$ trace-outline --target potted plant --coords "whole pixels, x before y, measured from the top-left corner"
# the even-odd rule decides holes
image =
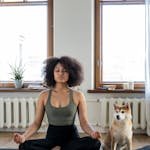
[[[19,65],[15,65],[17,64],[13,65],[9,64],[11,65],[9,65],[11,70],[11,73],[10,73],[12,77],[11,79],[14,80],[15,86],[17,88],[22,88],[23,82],[23,81],[24,76],[23,75],[25,70],[24,69],[24,65],[23,67],[21,62],[20,61]]]

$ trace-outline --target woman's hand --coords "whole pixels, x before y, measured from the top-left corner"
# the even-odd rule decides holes
[[[25,141],[25,136],[23,134],[15,133],[13,136],[14,142],[18,143],[16,144],[24,143]]]
[[[101,135],[99,131],[94,131],[91,133],[91,137],[95,139],[100,139],[101,137]]]

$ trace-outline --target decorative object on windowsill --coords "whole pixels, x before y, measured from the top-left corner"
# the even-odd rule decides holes
[[[10,73],[12,77],[11,79],[14,80],[15,88],[22,88],[23,84],[23,80],[24,76],[23,75],[25,70],[24,69],[24,65],[23,67],[21,60],[18,66],[16,63],[13,65],[10,64],[9,67],[10,65],[11,73]]]
[[[123,89],[126,90],[134,90],[134,82],[133,81],[129,81],[124,83],[123,84]]]
[[[103,89],[104,88],[108,90],[115,90],[116,89],[116,85],[111,85],[107,84],[109,85],[103,85]]]

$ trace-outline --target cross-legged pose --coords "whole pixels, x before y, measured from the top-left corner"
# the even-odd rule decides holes
[[[62,150],[99,150],[101,144],[98,138],[100,137],[100,133],[92,128],[88,122],[86,101],[83,93],[73,89],[72,87],[76,86],[81,84],[83,80],[83,70],[81,64],[75,59],[67,56],[63,56],[59,58],[55,57],[48,58],[45,62],[44,71],[44,80],[48,88],[40,93],[37,104],[36,111],[35,120],[23,134],[17,133],[14,134],[14,141],[19,144],[19,150],[50,150],[56,147]],[[29,136],[30,138],[40,128],[45,112],[46,112],[49,124],[46,135],[45,139],[39,139],[29,140]],[[85,137],[79,137],[78,131],[74,123],[75,119],[76,113],[78,113],[80,124],[83,131],[88,135]]]

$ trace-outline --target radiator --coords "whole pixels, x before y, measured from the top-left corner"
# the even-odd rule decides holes
[[[146,127],[145,109],[145,105],[144,98],[102,98],[102,99],[94,101],[95,100],[87,101],[88,109],[88,113],[90,125],[99,126],[103,128],[107,128],[110,126],[112,118],[113,112],[113,105],[115,101],[128,102],[130,103],[132,111],[132,115],[133,127],[135,129],[141,128],[139,129],[145,129]],[[16,128],[20,129],[23,128],[23,129],[27,127],[33,122],[35,115],[36,104],[37,98],[29,97],[24,98],[20,98],[16,97],[17,98],[0,98],[0,129],[9,128],[9,129]],[[45,115],[42,125],[43,131],[46,126],[47,128],[47,119]],[[76,122],[76,124],[79,125],[79,122],[77,117]]]
[[[37,98],[0,98],[0,128],[26,128],[32,122],[33,122],[35,115],[36,102]]]
[[[116,101],[119,102],[127,102],[129,103],[131,107],[132,115],[133,129],[143,129],[143,131],[146,127],[146,123],[145,110],[145,103],[144,98],[103,98],[101,99],[100,100],[100,107],[101,111],[100,114],[101,112],[100,116],[101,114],[100,121],[100,126],[103,127],[109,127],[111,123],[113,115],[113,105]]]

